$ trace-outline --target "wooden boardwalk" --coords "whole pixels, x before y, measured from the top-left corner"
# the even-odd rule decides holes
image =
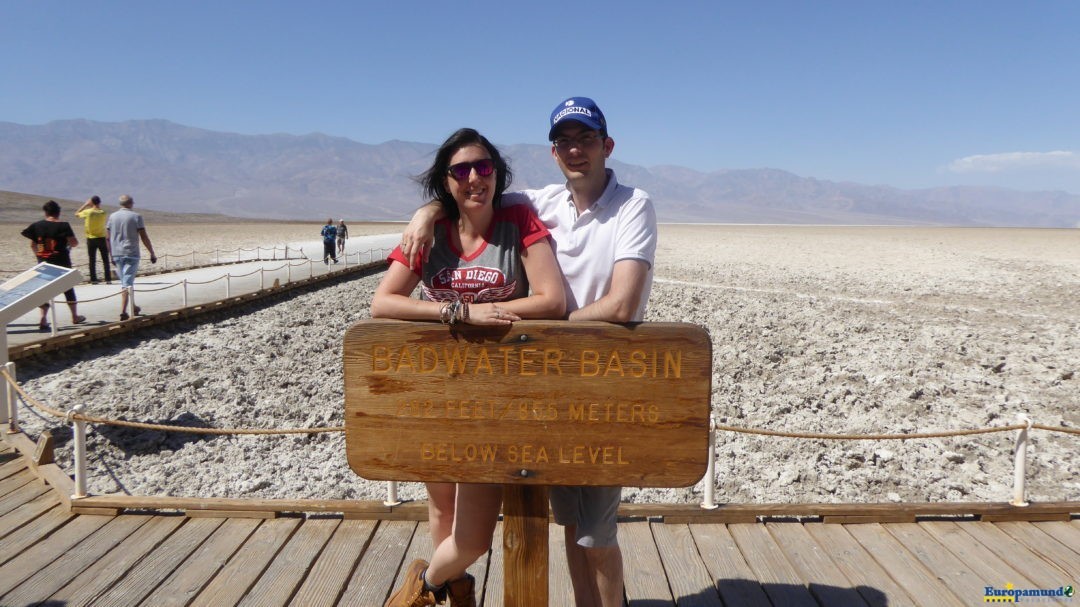
[[[431,547],[426,522],[409,520],[354,520],[331,514],[268,518],[208,518],[155,512],[112,515],[73,514],[53,489],[40,480],[17,451],[0,443],[0,606],[120,605],[380,606],[411,559],[426,555]],[[1029,522],[934,521],[849,524],[794,522],[686,524],[641,519],[621,522],[619,532],[625,560],[627,605],[639,607],[685,606],[751,606],[982,605],[985,586],[1053,589],[1080,581],[1080,520]],[[486,607],[502,606],[503,561],[498,540],[489,558],[473,566]],[[571,605],[560,527],[551,525],[550,605]]]

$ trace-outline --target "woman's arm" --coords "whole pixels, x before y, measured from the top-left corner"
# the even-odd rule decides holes
[[[522,252],[522,262],[530,283],[531,295],[523,298],[490,304],[473,304],[469,314],[474,317],[483,318],[491,314],[491,307],[504,318],[508,312],[515,316],[511,320],[528,318],[535,319],[564,319],[566,305],[563,279],[549,238],[541,238]]]
[[[405,320],[440,320],[441,303],[417,299],[410,296],[419,281],[419,277],[409,268],[398,262],[392,261],[377,288],[371,303],[371,314],[373,318],[391,318]]]

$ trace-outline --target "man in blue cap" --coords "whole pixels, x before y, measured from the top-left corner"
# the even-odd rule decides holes
[[[647,192],[619,184],[613,171],[605,165],[615,146],[603,113],[592,99],[572,96],[559,104],[551,113],[548,134],[553,158],[567,180],[541,189],[503,194],[502,204],[531,204],[551,234],[566,285],[568,319],[627,322],[643,320],[652,283],[657,234],[655,211]],[[617,540],[616,517],[621,497],[621,487],[551,487],[550,496],[555,521],[565,527],[567,559],[578,607],[592,606],[615,607],[623,603],[623,577],[622,556]],[[438,202],[421,207],[403,233],[402,250],[410,259],[429,250],[433,239],[433,223],[442,214]]]

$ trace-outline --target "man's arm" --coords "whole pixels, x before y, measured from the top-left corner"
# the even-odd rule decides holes
[[[148,234],[144,228],[139,228],[138,233],[143,244],[150,253],[151,263],[156,263],[157,258],[150,240]]]
[[[445,218],[445,213],[440,202],[436,200],[432,200],[417,210],[402,234],[401,245],[402,252],[408,261],[411,267],[415,267],[419,259],[419,255],[423,252],[423,261],[427,261],[434,241],[434,224],[439,220]]]
[[[640,300],[649,271],[649,264],[643,260],[627,259],[617,262],[614,266],[610,288],[606,294],[594,302],[572,312],[569,316],[569,320],[592,320],[612,322],[629,322],[633,320],[640,304]]]

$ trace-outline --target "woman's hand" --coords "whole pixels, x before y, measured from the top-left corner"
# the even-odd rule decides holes
[[[476,325],[508,325],[515,321],[522,320],[519,316],[509,311],[495,303],[469,304],[469,317],[466,323]]]

